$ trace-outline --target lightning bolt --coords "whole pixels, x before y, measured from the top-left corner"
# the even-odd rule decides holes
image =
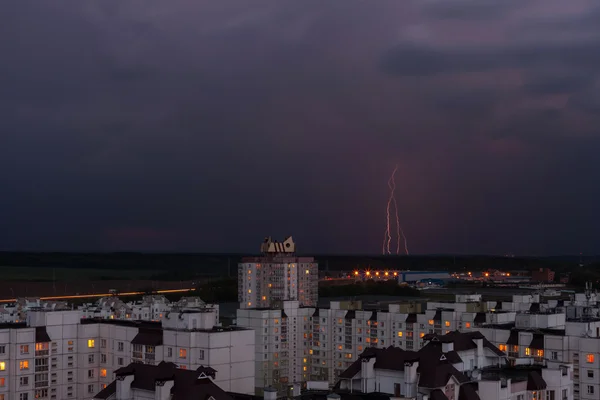
[[[388,181],[388,188],[390,189],[390,193],[387,204],[386,213],[386,230],[384,234],[384,238],[382,252],[384,254],[391,254],[391,250],[390,247],[392,239],[390,217],[390,206],[394,206],[394,213],[396,228],[396,254],[400,254],[401,238],[403,239],[404,249],[406,255],[409,254],[407,242],[407,239],[401,226],[400,223],[398,212],[397,202],[395,196],[396,187],[395,180],[395,175],[398,169],[398,165],[396,165]]]

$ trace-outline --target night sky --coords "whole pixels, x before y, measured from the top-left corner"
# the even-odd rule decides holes
[[[256,252],[265,235],[294,235],[301,252],[379,254],[384,233],[388,175],[398,163],[397,194],[400,216],[411,253],[479,253],[533,255],[600,253],[600,2],[596,0],[301,0],[166,0],[33,1],[3,1],[0,11],[0,249],[40,251],[139,251]]]

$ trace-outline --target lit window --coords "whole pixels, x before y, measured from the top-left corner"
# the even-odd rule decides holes
[[[100,377],[106,377],[107,375],[107,370],[105,369],[101,369],[100,372]]]
[[[22,361],[20,361],[19,366],[20,370],[25,370],[29,369],[29,362],[26,360]]]
[[[309,351],[309,354],[313,355],[311,354],[313,354],[313,350],[311,348]]]
[[[450,321],[445,321],[445,325],[446,327],[450,327]]]
[[[425,335],[425,333],[421,332],[419,336],[421,337],[419,338],[423,338]]]
[[[398,331],[397,336],[399,337],[403,337],[403,332],[402,331]]]
[[[307,371],[307,366],[303,366],[303,371]]]
[[[363,350],[363,346],[361,345],[360,344],[357,348],[358,351],[362,351]]]
[[[544,350],[538,349],[536,352],[536,356],[539,357],[543,357],[544,355]]]
[[[303,363],[307,363],[307,358],[303,358]]]
[[[29,346],[27,345],[21,345],[20,348],[20,353],[23,354],[28,354],[29,352]]]
[[[252,290],[250,289],[248,289],[248,293],[251,294],[252,292]]]
[[[6,364],[3,360],[1,363],[0,361],[0,371],[4,371],[6,368]]]
[[[587,363],[594,363],[595,359],[595,358],[594,354],[588,354],[587,353],[586,358]]]
[[[525,354],[526,356],[530,356],[531,354],[531,350],[528,346],[525,350]]]
[[[508,347],[504,344],[499,344],[499,346],[498,347],[500,351],[506,352],[507,348]]]
[[[182,348],[183,349],[179,349],[179,357],[185,359],[187,356],[187,350]]]
[[[183,370],[186,370],[187,368],[187,366],[185,365],[180,365],[179,368]]]
[[[94,348],[95,346],[95,340],[93,339],[88,339],[88,348]]]
[[[262,299],[263,301],[266,300],[266,296],[262,296]]]
[[[0,378],[0,387],[4,387],[5,385],[5,378],[1,377],[3,378]]]
[[[248,302],[248,306],[251,306],[253,304],[250,302]]]
[[[279,324],[279,319],[275,319],[274,322],[275,324]]]
[[[429,325],[434,325],[434,320],[430,320],[428,321]]]
[[[465,324],[465,328],[470,328],[471,327],[471,323],[470,322],[466,322]]]
[[[307,274],[311,273],[310,272],[307,268],[306,273]]]
[[[248,274],[251,274],[251,270],[248,270]]]
[[[338,350],[342,350],[343,348],[342,344],[341,346],[340,344],[338,347]]]

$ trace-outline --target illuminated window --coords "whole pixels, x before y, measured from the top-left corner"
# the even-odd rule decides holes
[[[403,332],[402,331],[398,331],[397,336],[399,337],[403,337]]]
[[[595,359],[595,358],[594,354],[588,354],[587,353],[586,358],[587,363],[594,363]]]
[[[499,344],[499,346],[498,347],[500,351],[506,352],[507,348],[508,347],[504,344]]]
[[[107,375],[107,370],[105,369],[101,369],[100,372],[100,377],[106,377]]]
[[[307,366],[303,366],[303,371],[307,371]]]
[[[425,333],[421,332],[419,336],[421,337],[419,338],[423,338],[425,335]]]
[[[538,349],[536,352],[536,356],[539,357],[543,357],[544,355],[544,350]]]
[[[342,324],[342,319],[338,319],[338,324]]]
[[[525,354],[526,356],[530,356],[531,354],[531,350],[528,346],[526,349],[525,347]]]
[[[250,302],[248,302],[248,306],[251,306],[253,304]]]
[[[271,282],[270,284],[269,282],[268,287],[271,288],[272,286]]]
[[[450,321],[445,321],[445,325],[446,327],[450,327]]]
[[[309,351],[309,354],[313,355],[311,354],[313,354],[313,350],[311,348]]]
[[[338,350],[342,350],[343,348],[342,344],[341,346],[340,344],[338,347]]]
[[[274,322],[275,324],[279,324],[279,319],[275,319]]]
[[[179,349],[179,358],[185,359],[186,357],[187,359],[187,350],[183,348]]]
[[[0,378],[0,387],[4,387],[5,385],[5,378],[1,377],[3,378]]]
[[[428,321],[429,325],[434,325],[434,320],[430,320]]]
[[[278,352],[275,352],[274,354],[274,358],[278,358]]]
[[[252,290],[250,289],[248,289],[248,293],[251,294],[252,292]]]
[[[88,339],[88,348],[94,348],[95,346],[95,340],[93,339]]]
[[[1,363],[0,361],[0,371],[4,371],[6,368],[6,364],[3,360]]]
[[[363,346],[361,345],[360,344],[357,348],[358,351],[362,351],[363,350]]]
[[[262,299],[263,301],[266,300],[266,296],[262,296]]]
[[[185,365],[180,365],[179,368],[183,370],[186,370],[187,368],[187,366]]]
[[[250,270],[248,270],[248,274],[251,274],[252,271]]]
[[[19,366],[20,370],[25,370],[29,369],[29,362],[26,360],[22,361],[20,361]]]
[[[470,328],[471,327],[471,323],[470,322],[466,322],[465,324],[465,328]]]
[[[21,345],[20,348],[20,353],[23,354],[28,354],[29,352],[29,346],[27,345]]]

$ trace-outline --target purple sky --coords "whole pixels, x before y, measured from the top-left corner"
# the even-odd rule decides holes
[[[301,251],[323,253],[379,253],[384,233],[388,175],[398,163],[397,186],[400,217],[412,253],[510,253],[531,255],[600,252],[600,86],[600,3],[596,0],[381,0],[375,1],[181,0],[21,1],[3,3],[0,23],[0,250],[43,250],[256,251],[264,235],[294,235]]]

